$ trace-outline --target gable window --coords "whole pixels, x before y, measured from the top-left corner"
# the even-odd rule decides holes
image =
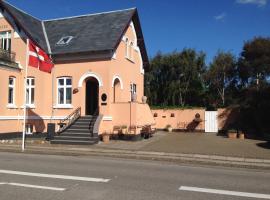
[[[73,36],[65,36],[61,38],[56,44],[57,45],[68,45],[71,41],[73,38]]]
[[[8,104],[10,105],[14,105],[15,103],[15,96],[14,98],[15,94],[14,96],[15,92],[15,77],[9,77],[8,93]]]
[[[125,54],[126,58],[129,58],[129,40],[127,37],[125,40],[125,50],[126,56]]]
[[[3,31],[5,32],[0,32],[0,48],[4,50],[9,51],[11,50],[11,32],[7,31]]]
[[[133,61],[133,51],[134,47],[132,46],[134,46],[132,41],[131,43],[130,41],[129,54],[129,59]]]
[[[70,105],[72,102],[72,79],[69,77],[62,77],[57,79],[57,88],[58,86],[57,92],[58,90],[57,101],[58,105]]]
[[[128,60],[133,61],[134,55],[133,56],[134,46],[134,42],[130,41],[127,37],[125,40],[125,56]]]
[[[34,104],[35,88],[35,78],[31,77],[29,77],[28,79],[27,77],[26,92],[26,104],[28,105],[32,105]]]

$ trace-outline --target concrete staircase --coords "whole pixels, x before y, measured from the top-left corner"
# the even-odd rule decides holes
[[[88,115],[90,116],[83,116],[78,119],[69,127],[64,131],[57,136],[56,135],[52,141],[51,139],[51,144],[57,144],[76,145],[90,145],[98,143],[99,139],[98,134],[94,134],[93,132],[95,121],[96,123],[97,116],[92,116]]]

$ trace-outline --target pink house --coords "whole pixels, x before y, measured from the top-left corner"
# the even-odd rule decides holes
[[[137,136],[145,125],[154,125],[154,120],[149,107],[145,101],[144,92],[144,72],[148,66],[148,59],[137,10],[134,8],[130,9],[49,20],[40,20],[26,13],[4,1],[0,1],[0,95],[0,133],[23,132],[23,123],[24,97],[26,93],[27,123],[26,128],[29,133],[42,132],[47,132],[47,123],[56,123],[56,131],[61,132],[60,136],[54,140],[55,144],[66,142],[74,144],[80,143],[89,144],[97,141],[98,135],[105,132],[112,133],[119,127],[128,127],[125,133]],[[28,37],[42,49],[51,56],[55,65],[51,73],[42,72],[36,68],[28,67],[28,75],[26,78],[27,57],[27,48],[26,41]],[[23,85],[25,77],[27,80],[26,92]]]

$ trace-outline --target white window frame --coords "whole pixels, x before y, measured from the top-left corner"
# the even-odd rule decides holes
[[[135,101],[132,99],[134,98],[132,97],[137,95],[137,84],[133,83],[130,83],[130,100],[133,101]]]
[[[125,41],[125,56],[128,60],[129,58],[129,47],[130,49],[129,44],[129,40],[126,36]]]
[[[134,42],[132,41],[130,41],[129,46],[129,58],[132,62],[134,59]]]
[[[32,135],[33,133],[33,124],[26,124],[25,127],[26,135]]]
[[[12,41],[8,39],[11,39],[11,31],[3,31],[1,32],[0,33],[0,40],[2,41],[1,44],[1,49],[5,50],[6,51],[11,51],[11,42],[8,41]],[[3,47],[5,47],[5,43],[6,43],[6,48]],[[7,41],[4,42],[4,40],[5,40]]]
[[[71,104],[72,106],[72,83],[73,85],[72,77],[61,77],[57,78],[57,96],[56,94],[57,98],[56,100],[57,104],[57,107],[72,107]],[[59,89],[63,89],[64,91],[64,99],[63,103],[60,103],[59,94]],[[71,97],[70,101],[71,103],[67,103],[67,88],[71,88]],[[64,85],[60,85],[59,83],[59,79],[60,80],[63,79],[64,81]],[[71,81],[71,85],[67,85],[67,80],[70,79]]]
[[[8,107],[11,107],[15,105],[15,92],[16,78],[11,76],[12,77],[9,77],[8,82]],[[9,102],[10,90],[11,88],[12,90],[12,98],[13,96],[12,101],[13,102]],[[10,83],[10,79],[14,80],[13,81],[13,82],[12,86]]]
[[[56,44],[57,45],[61,45],[59,46],[64,45],[68,45],[74,37],[72,36],[65,36],[61,38]],[[65,40],[67,41],[64,41]]]
[[[29,92],[27,93],[29,94],[27,99],[27,95],[26,97],[26,106],[33,107],[34,107],[35,99],[35,86],[36,82],[34,77],[28,77],[27,80],[27,82],[25,83],[29,82],[29,84],[26,84],[26,85],[26,93],[28,89]],[[34,92],[33,96],[34,94],[33,98],[33,102],[31,102],[32,92],[32,88]],[[34,80],[34,84],[32,84],[32,80]]]

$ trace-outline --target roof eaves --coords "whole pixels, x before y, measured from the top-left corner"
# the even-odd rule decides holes
[[[67,17],[59,18],[44,20],[42,21],[47,22],[62,20],[66,20],[76,18],[85,17],[99,15],[104,14],[108,14],[112,13],[121,12],[134,10],[137,8],[133,7],[135,8],[121,9],[123,10],[117,10],[105,12],[96,13],[81,15]]]

